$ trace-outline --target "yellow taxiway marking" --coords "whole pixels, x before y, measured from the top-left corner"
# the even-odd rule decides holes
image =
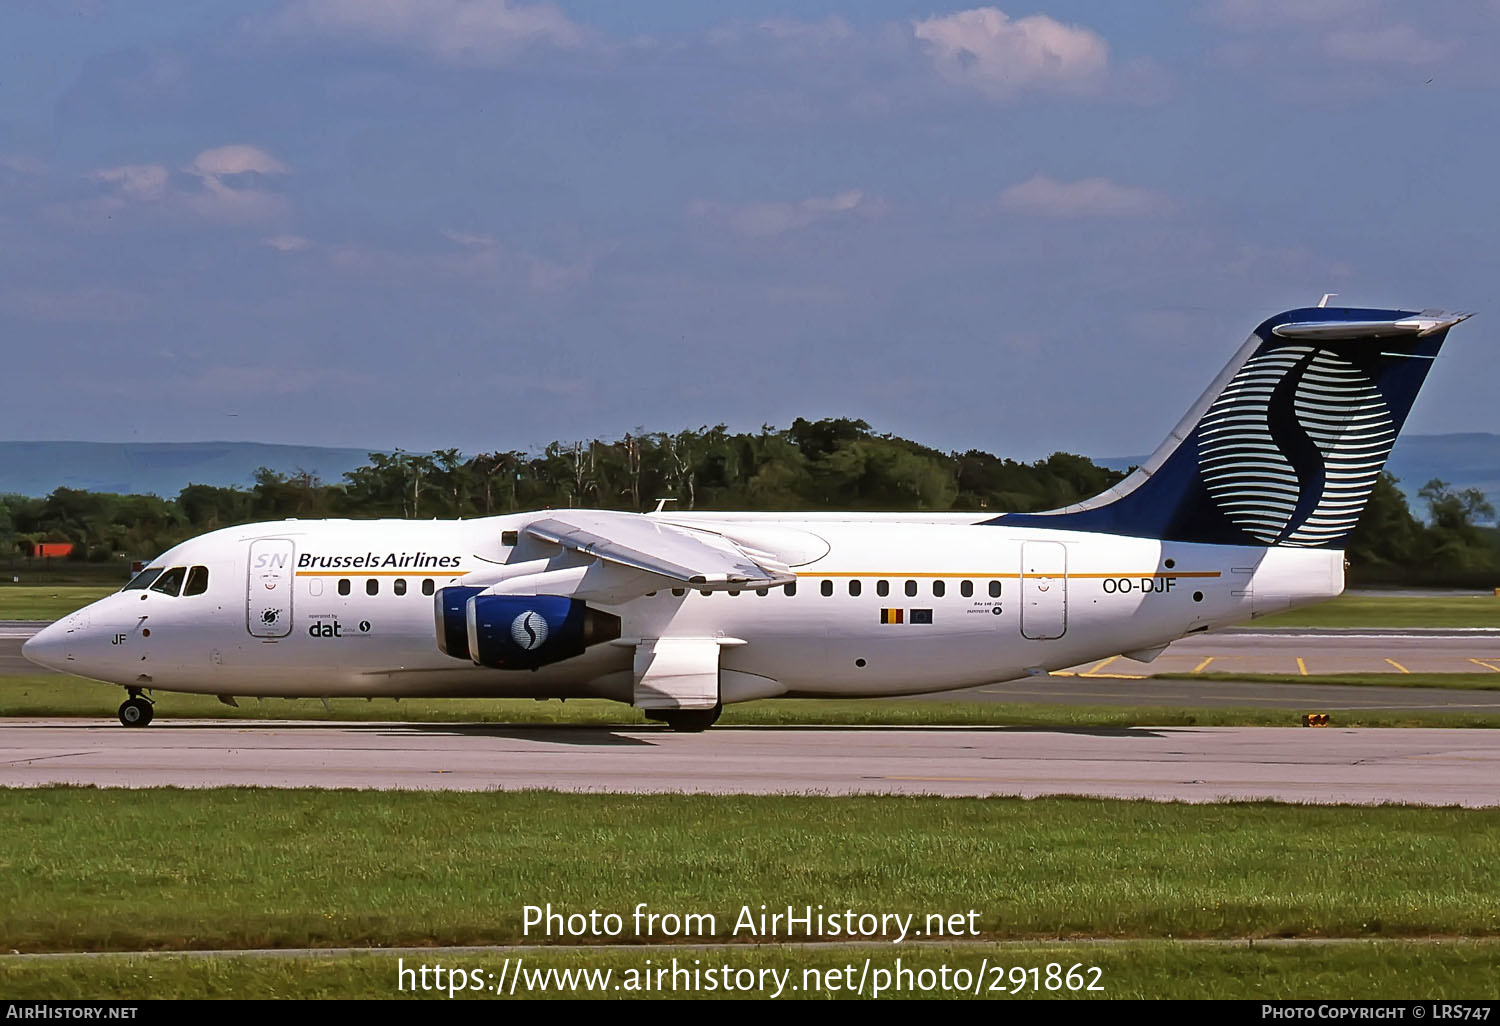
[[[1401,673],[1408,674],[1411,672],[1401,664],[1390,658],[1386,658],[1385,661]]]
[[[1299,673],[1304,676],[1308,675],[1307,667],[1303,658],[1297,657],[1296,661],[1299,669]]]
[[[1117,655],[1108,658],[1096,664],[1087,671],[1077,673],[1076,676],[1080,678],[1099,679],[1128,679],[1133,680],[1148,679],[1148,675],[1137,675],[1114,673],[1100,673],[1102,669],[1121,658],[1121,656]]]
[[[1050,671],[1048,676],[1071,677],[1079,675],[1073,671]]]
[[[1195,667],[1192,672],[1196,674],[1201,672],[1214,661],[1215,656],[1206,658]]]
[[[1483,660],[1471,657],[1469,661],[1493,671],[1500,672],[1500,666],[1496,666],[1492,660]]]

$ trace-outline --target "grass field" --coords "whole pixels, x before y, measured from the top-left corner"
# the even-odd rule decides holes
[[[93,585],[0,585],[0,620],[56,620],[119,589],[118,583],[112,587]]]
[[[1040,967],[1044,982],[1049,963],[1057,963],[1061,976],[1078,964],[1081,989],[1097,979],[1082,969],[1097,967],[1099,992],[1031,990],[984,992],[981,996],[1009,999],[1043,997],[1178,999],[1359,999],[1490,998],[1500,987],[1500,940],[1450,940],[1442,942],[1374,941],[1288,946],[1208,946],[1167,941],[1138,941],[1104,945],[1051,942],[952,947],[826,947],[813,950],[773,945],[689,952],[659,948],[591,951],[358,954],[300,957],[186,957],[152,954],[31,961],[0,956],[0,992],[12,999],[195,998],[412,998],[447,1001],[447,990],[397,990],[397,969],[428,964],[481,972],[481,984],[496,988],[507,958],[524,961],[523,980],[545,971],[610,970],[597,996],[632,996],[630,970],[671,967],[735,970],[733,978],[756,989],[731,992],[701,988],[695,993],[652,990],[647,996],[773,996],[777,983],[771,976],[748,977],[740,970],[773,970],[783,975],[781,997],[850,997],[848,988],[827,989],[828,973],[841,969],[835,980],[859,982],[866,958],[873,969],[864,996],[901,960],[901,967],[938,973],[942,966],[982,976],[981,986],[1010,986],[1010,973],[992,967]],[[517,987],[515,997],[580,997],[587,991]],[[973,992],[884,992],[880,997],[964,997]],[[456,998],[494,997],[482,991],[457,991]]]
[[[976,910],[980,935],[990,939],[1500,936],[1500,895],[1493,872],[1500,859],[1500,810],[1228,804],[1211,806],[1086,799],[961,799],[889,797],[594,795],[529,792],[442,793],[245,789],[139,791],[58,787],[0,791],[0,947],[22,951],[474,944],[546,941],[522,930],[522,906],[549,902],[558,910],[628,913],[643,901],[653,911],[715,915],[714,940],[751,940],[731,932],[742,904],[947,914]]]
[[[1500,628],[1500,597],[1438,594],[1431,596],[1393,596],[1347,595],[1321,605],[1279,614],[1254,622],[1270,627],[1485,627]],[[87,585],[0,585],[0,619],[56,619],[119,588],[119,582],[109,586]]]
[[[1388,628],[1430,627],[1477,627],[1500,628],[1500,596],[1480,595],[1476,596],[1443,594],[1416,596],[1406,595],[1386,596],[1361,594],[1342,596],[1326,603],[1271,616],[1255,621],[1256,626],[1275,627],[1365,627]]]
[[[1280,709],[1138,706],[1090,706],[985,702],[856,699],[852,700],[767,700],[726,707],[720,725],[972,726],[1058,727],[1062,728],[1154,726],[1295,726],[1304,711],[1331,711],[1324,706]],[[241,699],[238,708],[226,706],[213,697],[160,692],[155,695],[157,722],[195,718],[262,720],[386,721],[640,727],[650,725],[639,710],[606,700],[535,701],[528,699],[430,699],[392,700],[332,699],[327,710],[318,699]],[[125,692],[119,687],[58,675],[0,676],[0,717],[95,717],[112,720]],[[1424,710],[1333,710],[1333,725],[1355,727],[1455,727],[1500,728],[1500,713],[1479,711],[1443,712]]]

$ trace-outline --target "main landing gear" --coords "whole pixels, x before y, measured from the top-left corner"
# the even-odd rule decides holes
[[[648,719],[663,722],[675,732],[690,733],[702,732],[714,725],[722,711],[722,702],[709,709],[685,710],[652,710],[645,713]]]
[[[143,697],[139,689],[131,688],[129,692],[130,696],[118,709],[118,716],[122,725],[129,727],[145,727],[152,721],[154,710],[152,702]]]

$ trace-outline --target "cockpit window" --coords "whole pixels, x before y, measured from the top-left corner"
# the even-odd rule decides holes
[[[185,597],[202,594],[208,590],[208,568],[200,565],[194,565],[189,571],[185,588],[182,593]]]
[[[163,572],[164,568],[160,567],[150,567],[141,571],[127,583],[123,590],[142,590],[150,586]]]
[[[150,590],[172,596],[177,596],[181,590],[187,573],[187,567],[173,567],[160,575],[154,583],[150,585]]]

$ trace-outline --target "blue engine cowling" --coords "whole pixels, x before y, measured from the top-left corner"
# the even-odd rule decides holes
[[[558,596],[475,595],[467,601],[467,647],[474,664],[503,669],[531,669],[581,655],[589,646],[621,637],[619,617],[590,608],[581,600]]]
[[[438,590],[435,597],[435,623],[437,646],[443,653],[455,658],[471,659],[468,637],[467,608],[469,599],[483,591],[484,587],[452,586]]]

